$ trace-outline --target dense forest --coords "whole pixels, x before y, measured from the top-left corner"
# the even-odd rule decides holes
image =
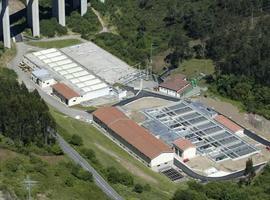
[[[270,73],[270,4],[269,0],[192,0],[171,0],[167,1],[159,0],[115,0],[105,1],[104,4],[97,0],[93,0],[91,5],[101,12],[111,27],[112,32],[100,34],[95,37],[94,41],[105,48],[124,59],[131,64],[139,63],[146,63],[149,61],[151,44],[155,45],[152,53],[157,54],[165,51],[169,53],[164,58],[171,67],[181,67],[181,61],[189,59],[193,57],[200,58],[205,58],[214,60],[216,68],[216,72],[213,76],[207,77],[207,81],[211,84],[211,90],[225,96],[242,102],[247,111],[261,114],[270,120],[270,81],[269,77]]]
[[[12,71],[5,68],[1,68],[0,79],[0,134],[11,139],[17,146],[35,145],[40,147],[55,143],[54,142],[54,139],[48,130],[48,128],[55,128],[55,123],[50,114],[49,109],[43,100],[42,100],[37,91],[29,92],[23,84],[19,84],[16,79],[16,74]]]

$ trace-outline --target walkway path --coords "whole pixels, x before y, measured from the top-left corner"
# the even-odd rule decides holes
[[[110,31],[106,25],[106,24],[102,18],[99,12],[92,7],[91,8],[92,10],[97,17],[99,21],[102,26],[102,30],[98,33],[110,32]]]

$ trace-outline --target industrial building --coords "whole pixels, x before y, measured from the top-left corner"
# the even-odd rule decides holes
[[[173,142],[174,149],[177,156],[181,157],[184,161],[188,159],[194,158],[196,155],[196,147],[192,142],[188,140],[183,138],[179,138]]]
[[[192,87],[190,83],[187,80],[185,76],[185,75],[180,74],[176,74],[176,75],[171,76],[165,80],[165,81],[160,84],[159,84],[158,88],[159,92],[172,96],[179,98],[192,89]]]
[[[60,99],[60,101],[64,103],[69,106],[72,106],[77,104],[81,102],[80,95],[76,92],[70,88],[66,85],[62,83],[58,83],[52,86],[53,94]]]
[[[48,87],[55,84],[56,82],[49,72],[47,70],[43,69],[38,69],[33,71],[32,70],[31,79],[31,80],[42,88]]]
[[[94,122],[104,129],[125,149],[152,169],[158,171],[162,169],[170,167],[173,164],[174,154],[171,148],[161,140],[158,139],[152,135],[149,131],[142,127],[132,120],[128,118],[125,114],[115,107],[104,107],[100,108],[93,113],[93,118]]]
[[[244,129],[235,123],[233,122],[229,119],[222,115],[218,115],[214,117],[215,120],[228,129],[239,136],[242,137],[244,136]]]
[[[85,43],[76,45],[68,47],[62,48],[61,51],[74,60],[87,68],[87,69],[108,82],[109,84],[122,83],[127,80],[130,76],[134,75],[134,78],[138,72],[135,68],[131,67],[126,63],[98,46],[92,42],[87,42]]]
[[[61,98],[64,102],[68,102],[67,106],[68,105],[78,104],[82,102],[91,100],[100,97],[105,96],[110,94],[110,86],[102,80],[91,73],[86,69],[82,66],[74,61],[66,55],[60,51],[53,48],[51,49],[44,50],[37,52],[32,53],[25,55],[24,62],[35,70],[42,70],[46,69],[56,81],[62,83],[62,87],[70,92],[78,94],[75,101],[73,98],[71,102],[69,99]],[[53,94],[58,96],[61,94],[61,90],[57,90],[54,87]],[[35,71],[34,71],[32,76],[35,76]]]
[[[192,142],[196,147],[197,154],[208,157],[214,161],[218,162],[230,159],[234,160],[249,156],[258,153],[258,149],[242,139],[223,123],[216,121],[215,118],[218,114],[214,111],[197,102],[181,101],[171,105],[162,107],[146,109],[143,112],[147,120],[142,125],[157,137],[161,139],[169,145],[177,146],[177,139],[186,139]]]

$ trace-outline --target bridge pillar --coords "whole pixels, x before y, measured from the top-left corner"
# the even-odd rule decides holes
[[[87,0],[73,0],[72,3],[73,9],[78,9],[79,7],[81,15],[81,16],[85,15],[87,11]]]
[[[0,2],[0,9],[1,15],[0,13],[1,19],[1,33],[0,33],[3,39],[4,45],[4,46],[8,48],[11,48],[11,41],[10,26],[9,11],[9,7],[8,0],[2,0],[2,2]]]
[[[39,37],[40,35],[40,28],[39,21],[40,23],[39,14],[39,0],[27,0],[27,19],[29,27],[33,28],[32,29],[33,36],[36,37],[36,36]]]
[[[65,17],[65,0],[52,0],[53,12],[53,16],[57,18],[59,24],[63,26],[67,25],[66,24]]]
[[[85,15],[87,11],[87,0],[80,0],[80,8],[81,16]]]

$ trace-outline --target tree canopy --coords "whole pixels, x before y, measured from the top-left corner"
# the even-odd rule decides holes
[[[16,79],[14,73],[7,69],[2,69],[0,76],[0,104],[3,106],[0,106],[0,133],[5,136],[11,138],[16,144],[23,145],[28,145],[32,143],[39,146],[43,146],[49,144],[54,143],[54,139],[47,128],[55,128],[55,123],[50,114],[49,113],[49,109],[45,103],[41,98],[36,90],[30,93],[23,84],[19,84]]]

